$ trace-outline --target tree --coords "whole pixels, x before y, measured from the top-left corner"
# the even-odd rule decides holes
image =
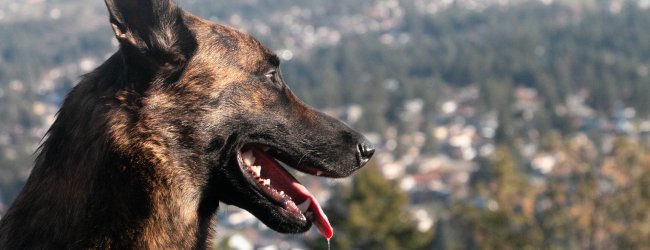
[[[334,236],[331,240],[331,249],[429,249],[433,235],[432,230],[422,232],[417,229],[415,221],[407,211],[408,197],[397,186],[395,182],[384,179],[377,168],[376,164],[372,162],[358,173],[350,185],[338,185],[332,198],[325,209],[335,230]],[[319,238],[306,240],[306,245],[313,249],[325,249],[327,243]]]
[[[484,170],[476,172],[482,175],[472,178],[474,183],[475,197],[466,201],[459,201],[452,205],[449,225],[461,238],[459,244],[465,244],[460,248],[474,248],[478,246],[482,249],[533,249],[541,243],[542,235],[534,219],[534,195],[524,176],[516,166],[516,162],[509,148],[505,146],[499,146],[494,155],[485,160],[480,168]]]

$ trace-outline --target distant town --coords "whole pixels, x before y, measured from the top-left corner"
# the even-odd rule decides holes
[[[396,181],[398,188],[409,195],[411,214],[416,218],[418,230],[425,232],[433,229],[440,218],[437,212],[427,207],[430,202],[475,199],[478,206],[494,211],[503,205],[494,200],[475,197],[470,186],[472,175],[482,167],[477,160],[491,157],[499,146],[499,135],[511,138],[509,145],[514,148],[529,182],[540,190],[546,189],[548,177],[567,176],[573,156],[564,151],[547,145],[555,138],[588,155],[611,155],[616,139],[622,137],[641,145],[650,145],[650,118],[622,99],[615,101],[611,112],[603,113],[588,103],[593,89],[577,87],[551,107],[539,89],[526,84],[513,84],[507,129],[503,123],[502,110],[486,108],[481,100],[482,88],[477,82],[457,87],[446,87],[445,95],[430,106],[424,98],[406,98],[399,102],[399,117],[378,131],[364,131],[366,135],[378,148],[374,161],[385,178]],[[240,13],[206,17],[250,32],[269,42],[283,61],[308,60],[315,50],[338,46],[348,36],[376,33],[377,42],[385,46],[407,46],[413,42],[414,35],[402,29],[407,13],[401,0],[377,0],[358,14],[335,13],[328,19],[323,19],[324,14],[306,7],[294,7],[272,12],[267,19],[255,19]],[[31,161],[40,141],[53,121],[67,91],[80,75],[91,71],[119,48],[115,40],[93,54],[81,53],[77,59],[60,59],[60,64],[39,66],[41,74],[30,79],[17,76],[7,79],[13,71],[0,71],[0,104],[5,105],[12,100],[28,108],[23,109],[38,121],[21,124],[19,119],[0,123],[0,168],[17,172],[16,176],[1,177],[8,187],[26,179],[32,165],[16,166]],[[73,26],[78,32],[104,30],[103,37],[110,39],[111,35],[101,1],[81,4],[73,1],[55,0],[0,0],[0,28],[34,22],[54,22],[74,13],[82,18]],[[249,213],[235,207],[222,204],[218,217],[219,229],[216,240],[226,240],[233,249],[296,249],[304,247],[300,236],[281,235],[270,230]],[[412,0],[419,14],[434,16],[452,7],[461,7],[477,12],[496,6],[504,8],[532,1],[518,0]],[[322,107],[325,112],[354,126],[367,117],[368,111],[361,101]],[[331,180],[298,174],[298,178],[325,204],[331,196],[330,189],[336,185],[346,185],[350,180]],[[620,12],[628,1],[566,1],[538,0],[543,6],[564,2],[577,13],[585,6],[598,5],[612,15]],[[541,132],[539,114],[550,113],[565,120],[573,132],[564,135],[553,128]],[[16,190],[0,190],[0,215],[6,210]],[[386,92],[410,83],[386,77],[379,84]],[[646,77],[650,71],[648,63],[633,66],[635,77]],[[622,178],[616,169],[604,169],[600,172],[604,178],[616,180]],[[178,1],[189,9],[200,8],[196,1]],[[543,55],[548,48],[538,45],[531,54]],[[641,10],[650,7],[650,1],[634,1]],[[12,106],[5,106],[0,114],[11,114]],[[0,45],[0,52],[11,51],[10,47]],[[46,30],[45,33],[68,32],[63,30]],[[0,55],[0,64],[8,61]],[[543,202],[530,206],[544,206]],[[274,37],[279,32],[283,37]]]

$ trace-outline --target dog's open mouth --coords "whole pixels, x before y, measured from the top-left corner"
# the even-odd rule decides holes
[[[281,163],[290,163],[286,161],[283,162],[278,159],[287,159],[280,151],[261,145],[246,145],[237,152],[238,161],[242,171],[249,181],[274,204],[286,215],[292,217],[295,221],[304,223],[308,220],[316,225],[321,234],[328,239],[333,236],[333,230],[324,212],[315,197],[284,168]],[[320,175],[321,173],[311,168],[301,167],[299,170],[296,163],[295,169],[311,174]]]

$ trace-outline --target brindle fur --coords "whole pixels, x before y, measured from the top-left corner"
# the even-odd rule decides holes
[[[345,177],[361,167],[369,156],[359,155],[359,145],[367,145],[363,137],[338,121],[319,112],[302,103],[286,86],[280,76],[270,80],[264,76],[271,69],[277,69],[279,62],[276,56],[252,37],[235,29],[206,21],[183,11],[172,2],[163,0],[135,1],[106,0],[112,26],[121,45],[120,49],[102,65],[82,78],[67,96],[38,153],[34,168],[23,189],[0,223],[0,249],[168,249],[204,249],[210,235],[212,222],[220,200],[249,210],[265,223],[280,232],[294,233],[306,231],[311,226],[310,222],[287,227],[286,218],[272,207],[261,193],[246,183],[236,161],[236,150],[246,143],[262,143],[281,149],[320,170],[328,177]]]

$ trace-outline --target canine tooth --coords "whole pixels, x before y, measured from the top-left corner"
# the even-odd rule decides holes
[[[316,176],[320,176],[322,173],[322,171],[318,170],[316,172]]]
[[[308,209],[310,205],[311,201],[308,199],[306,200],[302,203],[298,205],[298,209],[299,208],[301,212],[305,213]]]
[[[264,179],[262,180],[263,184],[263,185],[270,186],[271,181],[269,180],[271,179]]]
[[[284,191],[280,191],[280,195],[282,196],[286,195],[284,193]]]
[[[261,166],[251,166],[252,171],[255,175],[259,176],[261,172]]]
[[[250,166],[255,163],[255,158],[252,151],[251,152],[250,150],[243,153],[242,152],[242,157],[245,164]]]

